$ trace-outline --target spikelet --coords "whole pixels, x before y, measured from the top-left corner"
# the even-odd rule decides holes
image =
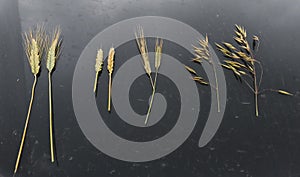
[[[161,62],[162,49],[163,41],[161,38],[160,40],[158,39],[156,40],[155,53],[155,67],[156,71],[159,69]]]
[[[61,32],[60,27],[56,27],[53,33],[52,38],[49,44],[48,44],[49,46],[47,54],[46,66],[49,72],[51,73],[53,70],[55,66],[56,61],[60,52],[60,48],[61,42],[62,41],[60,36],[61,34]]]
[[[144,36],[143,28],[140,26],[137,27],[137,32],[135,34],[136,41],[138,45],[139,49],[140,52],[142,57],[145,71],[147,74],[148,75],[150,76],[151,72],[150,62],[149,59],[147,46],[145,37]]]

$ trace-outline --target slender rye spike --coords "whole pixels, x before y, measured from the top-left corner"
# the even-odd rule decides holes
[[[109,91],[108,96],[108,110],[110,113],[111,107],[111,90],[112,80],[112,76],[114,64],[114,59],[115,51],[113,47],[111,47],[109,51],[107,68],[109,75],[109,86],[108,93]]]
[[[53,132],[53,120],[52,101],[52,82],[51,75],[55,66],[57,60],[61,50],[60,49],[62,40],[61,37],[61,31],[60,27],[57,26],[54,30],[51,41],[49,41],[47,51],[46,67],[48,70],[48,79],[49,103],[49,128],[50,148],[51,162],[55,162],[54,153]]]
[[[44,46],[45,48],[44,41],[45,34],[44,27],[41,25],[37,25],[35,29],[33,30],[30,29],[27,33],[25,31],[24,36],[24,44],[25,52],[29,62],[33,76],[34,76],[34,81],[32,86],[30,103],[29,104],[27,115],[24,127],[17,158],[15,166],[14,173],[16,173],[17,172],[23,148],[27,130],[29,122],[32,105],[34,97],[36,82],[37,84],[37,76],[40,70],[40,66],[41,58],[43,54]]]
[[[94,93],[96,93],[97,88],[98,76],[101,71],[102,71],[103,59],[103,50],[100,48],[97,53],[95,67],[96,74],[95,76],[94,89]]]
[[[140,26],[137,27],[137,32],[135,32],[135,35],[136,41],[138,45],[139,50],[141,54],[142,60],[143,58],[144,69],[146,73],[150,78],[150,80],[152,87],[154,86],[153,81],[151,77],[151,68],[149,59],[147,46],[145,37],[144,36],[143,28]]]

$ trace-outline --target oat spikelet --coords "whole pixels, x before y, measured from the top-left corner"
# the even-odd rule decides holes
[[[47,45],[47,52],[46,67],[48,70],[48,81],[49,101],[49,132],[50,146],[50,150],[51,162],[54,162],[55,158],[54,157],[54,152],[53,133],[53,120],[52,101],[52,84],[51,73],[52,73],[59,55],[60,53],[61,41],[62,43],[61,35],[61,31],[60,27],[57,26],[54,30],[51,39]]]
[[[95,67],[96,74],[95,76],[94,89],[94,93],[96,93],[97,88],[98,76],[101,71],[102,71],[103,59],[103,50],[100,48],[97,53]]]
[[[198,41],[199,47],[197,46],[193,46],[194,50],[194,54],[195,58],[193,60],[194,62],[199,63],[203,62],[204,61],[208,62],[211,66],[213,70],[214,74],[215,82],[215,86],[210,85],[216,90],[217,105],[217,109],[219,113],[220,112],[220,108],[219,91],[219,87],[217,75],[216,70],[216,64],[212,58],[211,59],[211,54],[209,48],[209,42],[208,37],[206,34],[205,38]],[[192,78],[192,79],[197,82],[204,85],[208,85],[208,81],[207,83],[203,78],[198,76],[197,75],[196,71],[189,67],[185,66],[185,68],[190,72],[197,76],[195,77]],[[234,47],[229,45],[229,47],[233,48]]]
[[[151,74],[151,70],[150,63],[149,59],[147,46],[145,37],[144,36],[143,28],[140,26],[137,27],[137,32],[135,34],[136,41],[138,45],[139,50],[141,54],[142,60],[143,58],[143,63],[145,71],[148,75],[150,78]]]
[[[224,61],[221,65],[225,68],[232,71],[235,76],[245,82],[250,89],[254,93],[255,105],[255,116],[259,116],[258,95],[263,92],[260,91],[260,86],[262,79],[263,72],[263,68],[261,64],[255,57],[254,52],[258,50],[259,44],[259,37],[253,34],[252,41],[252,48],[247,40],[247,34],[245,28],[239,25],[235,25],[236,30],[235,31],[235,35],[233,38],[237,44],[237,47],[236,47],[230,43],[223,42],[223,46],[219,44],[216,45],[218,49],[225,57],[230,59]],[[283,90],[265,89],[262,91],[271,91],[279,93],[284,95],[288,95],[292,96],[292,94]],[[261,75],[258,79],[258,72]],[[259,68],[256,67],[259,66]]]
[[[34,81],[32,86],[30,103],[29,104],[27,115],[24,127],[22,136],[18,153],[15,166],[14,173],[16,173],[17,172],[24,144],[27,130],[29,122],[32,105],[34,97],[36,82],[37,84],[37,74],[39,73],[40,69],[40,64],[43,53],[44,47],[44,42],[45,34],[44,29],[42,25],[37,25],[35,29],[33,30],[30,29],[28,33],[24,33],[24,44],[25,52],[29,62],[31,69],[32,72],[34,76]]]
[[[108,96],[108,111],[112,110],[111,109],[111,90],[112,80],[112,76],[114,64],[114,59],[115,51],[113,47],[109,50],[107,69],[109,74],[109,86],[108,93],[109,91]]]

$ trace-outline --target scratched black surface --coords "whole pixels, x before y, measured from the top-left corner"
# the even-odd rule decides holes
[[[299,45],[300,37],[300,1],[258,0],[249,1],[241,0],[176,0],[172,1],[152,0],[126,0],[122,1],[114,0],[93,1],[67,0],[42,1],[37,0],[0,0],[0,160],[0,176],[7,177],[12,175],[25,117],[33,79],[22,48],[21,33],[30,26],[40,22],[45,22],[49,27],[60,24],[64,35],[63,53],[60,59],[53,77],[53,86],[57,163],[53,164],[49,163],[48,136],[47,77],[44,69],[39,78],[31,119],[20,168],[16,176],[31,176],[35,177],[46,176],[94,177],[98,176],[135,177],[145,177],[168,176],[179,177],[185,176],[194,177],[236,176],[271,177],[300,177],[300,101],[299,97],[300,79]],[[199,120],[191,136],[179,149],[165,157],[151,162],[141,163],[122,162],[105,155],[92,146],[82,133],[77,123],[73,112],[71,92],[72,77],[77,60],[84,47],[96,34],[110,25],[125,19],[145,15],[154,15],[174,18],[190,25],[203,34],[207,33],[212,41],[231,41],[233,24],[242,24],[248,29],[248,33],[254,33],[260,36],[261,43],[258,55],[264,66],[265,73],[262,87],[283,88],[295,93],[295,97],[286,97],[276,94],[270,93],[260,96],[260,117],[255,119],[253,107],[253,95],[229,73],[225,71],[228,93],[227,107],[222,124],[212,141],[206,147],[198,148],[197,143],[202,131],[210,107],[202,103],[201,114],[204,118]],[[199,85],[201,99],[209,100],[209,89]]]

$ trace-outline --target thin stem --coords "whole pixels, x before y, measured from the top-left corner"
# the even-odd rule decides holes
[[[109,83],[108,96],[108,110],[110,113],[111,105],[111,76],[112,76],[110,72],[109,75]]]
[[[23,148],[26,135],[27,130],[30,117],[31,109],[32,109],[32,105],[34,96],[35,88],[37,81],[37,76],[35,73],[34,78],[34,82],[32,86],[31,97],[28,109],[27,116],[25,123],[22,137],[19,149],[17,158],[15,166],[14,173],[16,173],[17,172],[20,160]]]
[[[158,70],[156,69],[155,75],[155,79],[153,84],[152,77],[150,77],[150,78],[152,85],[153,90],[152,88],[152,94],[151,99],[149,105],[149,106],[146,117],[144,124],[145,122],[145,125],[148,123],[149,117],[152,107],[155,93],[156,89],[156,83]]]
[[[261,70],[260,75],[260,77],[258,87],[260,87],[262,81],[263,73],[263,69],[262,65],[259,61],[255,61],[259,64]]]
[[[151,84],[153,90],[155,86],[155,84],[154,86],[153,80],[151,75],[150,73],[149,77]]]
[[[220,111],[220,105],[219,92],[219,88],[217,76],[215,65],[215,64],[211,58],[211,62],[214,73],[215,80],[216,84],[215,86],[217,101],[217,109],[219,113]]]
[[[49,127],[50,143],[50,150],[51,158],[51,162],[54,162],[54,151],[53,134],[53,122],[52,105],[52,89],[51,76],[51,72],[48,72],[48,77],[49,85],[48,83],[49,89],[48,88],[49,92]]]
[[[239,77],[243,80],[242,81],[246,83],[246,84],[253,93],[255,93],[255,92],[254,88],[250,85],[248,81],[241,77]]]
[[[257,78],[255,64],[256,63],[252,62],[253,69],[253,73],[254,81],[253,80],[254,86],[255,102],[255,110],[256,116],[257,118],[259,114],[258,105],[258,94],[259,90],[258,92]],[[250,52],[251,58],[254,59],[254,56],[251,50]]]
[[[98,76],[99,72],[96,72],[94,84],[94,90],[93,88],[94,92],[95,94],[97,89]]]

